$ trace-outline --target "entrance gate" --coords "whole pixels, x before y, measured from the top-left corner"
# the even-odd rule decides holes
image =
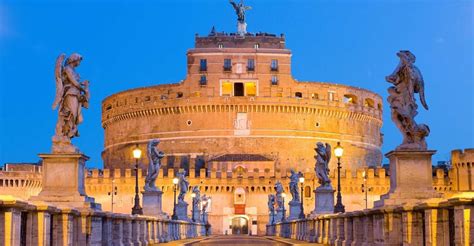
[[[232,219],[232,234],[236,235],[244,235],[248,234],[248,219],[247,219],[244,217],[236,217]]]

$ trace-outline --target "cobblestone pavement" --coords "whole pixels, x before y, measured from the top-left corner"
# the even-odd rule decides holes
[[[189,244],[185,244],[186,246],[197,245],[201,246],[214,245],[260,245],[283,246],[292,245],[288,244],[271,240],[264,237],[252,236],[242,235],[238,236],[234,235],[229,235],[227,236],[219,236],[208,239],[198,242]]]

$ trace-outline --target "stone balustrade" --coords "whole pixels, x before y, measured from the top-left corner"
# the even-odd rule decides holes
[[[444,200],[430,201],[425,203],[409,206],[393,206],[336,214],[324,215],[311,219],[302,219],[282,222],[267,226],[267,235],[294,239],[331,245],[471,245],[474,241],[474,199],[471,193],[469,198],[461,197]]]
[[[33,203],[17,200],[11,197],[0,197],[0,245],[8,246],[13,245],[136,245],[146,245],[196,237],[205,235],[205,225],[198,223],[169,220],[146,216],[142,216],[66,208],[61,208],[39,203]]]

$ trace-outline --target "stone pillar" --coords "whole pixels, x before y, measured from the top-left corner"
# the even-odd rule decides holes
[[[315,207],[310,216],[311,217],[315,217],[319,215],[328,214],[332,214],[334,211],[334,194],[335,190],[330,186],[320,186],[314,190],[315,196]]]
[[[289,215],[288,220],[294,220],[299,219],[299,218],[301,211],[301,203],[296,201],[291,201],[287,204],[289,204]]]
[[[351,245],[353,238],[353,220],[352,213],[346,213],[344,217],[344,239],[342,243],[344,245]]]
[[[432,166],[431,157],[436,151],[429,150],[427,151],[404,151],[398,150],[396,151],[391,151],[385,155],[390,161],[390,189],[389,193],[382,195],[380,200],[374,203],[375,207],[381,207],[385,205],[390,205],[413,204],[423,201],[430,198],[437,198],[442,196],[433,189],[432,178]]]
[[[53,241],[58,243],[58,245],[73,245],[74,241],[74,228],[75,218],[74,213],[77,213],[77,211],[63,208],[61,213],[53,216],[54,221],[53,222]]]
[[[401,245],[403,241],[402,226],[402,221],[401,214],[390,209],[391,210],[385,210],[383,216],[384,216],[383,235],[383,243],[386,245]]]
[[[360,212],[354,212],[354,215],[352,224],[353,238],[352,245],[361,245],[364,240],[364,237],[365,225],[362,223],[363,221],[362,217],[363,213],[359,211]]]
[[[178,220],[186,221],[190,221],[190,219],[188,217],[188,203],[187,203],[183,201],[178,201],[176,205],[176,213]]]
[[[20,245],[20,237],[21,237],[20,233],[21,229],[21,210],[17,208],[7,208],[5,212],[0,212],[0,245],[13,246]]]
[[[373,217],[371,213],[369,213],[365,212],[365,216],[363,217],[362,218],[363,229],[364,231],[363,237],[364,239],[362,245],[365,246],[370,246],[374,244],[374,236]]]
[[[439,208],[428,208],[424,210],[425,226],[425,245],[449,245],[449,237],[448,210],[443,209]]]
[[[130,216],[124,216],[123,223],[123,236],[122,241],[124,246],[131,246],[133,245],[132,236],[133,231],[132,224],[132,217]]]
[[[344,228],[345,230],[344,222],[344,218],[342,216],[338,216],[340,217],[337,217],[337,239],[335,241],[335,245],[339,246],[340,244],[341,246],[345,238],[344,235],[345,237]]]
[[[461,205],[455,206],[454,211],[454,226],[455,232],[454,241],[455,245],[468,245],[474,241],[474,207],[471,203],[471,205]]]
[[[132,244],[135,245],[141,245],[140,238],[140,223],[136,216],[132,220]]]
[[[337,218],[332,216],[330,218],[329,240],[329,244],[331,245],[334,245],[337,238]]]
[[[78,153],[76,154],[39,154],[43,162],[42,189],[38,196],[31,197],[30,200],[35,201],[43,201],[55,204],[61,206],[67,206],[77,208],[91,208],[95,210],[101,210],[100,204],[95,203],[94,199],[86,195],[84,186],[85,176],[84,172],[85,168],[85,162],[90,158],[82,154]]]
[[[102,236],[103,225],[102,220],[106,218],[105,217],[103,213],[96,213],[92,215],[91,216],[90,221],[89,242],[91,246],[102,246],[103,239]]]
[[[123,243],[123,236],[124,234],[122,220],[119,216],[115,216],[111,219],[113,219],[113,223],[112,225],[113,231],[112,229],[113,239],[113,245],[121,246],[125,245]]]
[[[162,196],[163,192],[161,191],[144,191],[143,193],[142,191],[143,197],[143,214],[149,216],[151,216],[159,218],[167,218],[167,214],[162,211]]]
[[[106,213],[105,213],[103,218],[102,216],[102,241],[104,246],[112,246],[113,244],[113,221],[112,216],[114,216],[110,213]]]
[[[147,242],[148,234],[147,223],[145,218],[140,217],[138,223],[139,221],[139,228],[140,226],[139,233],[139,240],[142,246],[143,245],[148,245],[148,240]]]

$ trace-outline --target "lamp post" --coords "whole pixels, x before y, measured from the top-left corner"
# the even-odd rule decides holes
[[[111,210],[113,214],[114,208],[114,196],[117,195],[117,187],[115,185],[115,179],[112,179],[112,190],[107,194],[111,196]]]
[[[284,193],[282,193],[283,205],[282,221],[282,222],[286,221],[286,213],[285,204],[285,200],[286,194]]]
[[[340,212],[344,213],[345,211],[344,205],[342,203],[341,189],[340,180],[340,173],[341,165],[340,160],[343,154],[343,149],[339,142],[338,142],[336,147],[334,150],[335,156],[337,157],[338,161],[337,173],[338,177],[337,196],[337,200],[336,204],[334,208],[334,213],[340,213]]]
[[[303,190],[304,180],[305,180],[303,175],[299,178],[299,182],[301,185],[301,206],[299,218],[302,219],[306,218],[305,217],[304,213],[303,198]]]
[[[179,179],[175,177],[172,181],[174,185],[174,200],[173,209],[172,220],[177,220],[178,218],[177,219],[176,208],[176,197],[177,185],[179,181]]]
[[[365,209],[369,208],[368,207],[368,191],[372,190],[371,189],[371,188],[367,186],[367,175],[365,170],[363,173],[363,178],[364,184],[362,185],[363,191],[365,194]]]
[[[132,215],[138,215],[136,214],[142,215],[143,213],[143,211],[140,205],[140,200],[138,192],[139,192],[138,181],[138,161],[141,157],[141,151],[138,147],[138,144],[135,149],[133,151],[133,157],[135,160],[136,181],[135,184],[135,191],[134,206],[132,209]]]
[[[192,200],[192,221],[195,222],[195,207],[194,203],[195,205],[195,200],[196,194],[194,193],[191,194]]]

